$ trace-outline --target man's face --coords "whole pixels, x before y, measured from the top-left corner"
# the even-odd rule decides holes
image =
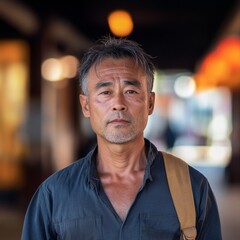
[[[154,93],[149,93],[147,89],[147,77],[143,70],[137,67],[134,61],[128,58],[119,59],[107,58],[97,65],[90,68],[88,75],[88,96],[80,95],[80,100],[84,116],[90,119],[92,127],[98,138],[102,138],[112,143],[124,143],[133,140],[139,136],[143,136],[143,132],[147,123],[148,116],[152,113],[154,105]]]

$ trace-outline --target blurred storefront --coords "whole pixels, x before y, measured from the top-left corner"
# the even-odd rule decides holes
[[[23,175],[22,162],[27,154],[27,147],[26,136],[24,133],[23,128],[25,124],[27,113],[28,97],[29,75],[28,77],[29,61],[29,50],[27,44],[21,40],[10,40],[8,41],[4,40],[0,42],[0,94],[1,98],[0,103],[0,130],[1,134],[0,139],[0,190],[5,191],[12,192],[21,190],[24,184],[23,180],[24,176]]]
[[[78,154],[81,131],[81,122],[79,113],[78,92],[78,84],[76,76],[78,61],[84,51],[90,46],[91,42],[77,31],[72,25],[61,19],[51,18],[41,19],[26,7],[18,3],[3,1],[0,10],[2,18],[0,22],[2,31],[0,42],[0,147],[0,203],[16,206],[24,204],[25,207],[37,187],[48,175],[76,160]]]
[[[149,138],[153,140],[159,147],[170,151],[186,160],[190,163],[198,164],[227,166],[230,162],[232,149],[231,144],[232,122],[232,102],[230,90],[226,87],[217,87],[196,93],[196,87],[192,73],[178,71],[176,72],[160,72],[156,77],[156,84],[155,88],[156,96],[156,104],[154,112],[149,121],[145,134]]]

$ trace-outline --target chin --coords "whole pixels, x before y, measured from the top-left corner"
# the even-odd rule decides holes
[[[131,135],[132,136],[128,136],[124,135],[125,136],[120,135],[122,136],[110,136],[106,137],[107,141],[108,141],[115,144],[122,144],[127,143],[133,140],[135,137]]]

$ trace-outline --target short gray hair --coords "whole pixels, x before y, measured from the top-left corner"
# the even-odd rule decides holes
[[[90,48],[84,55],[81,61],[79,69],[79,82],[82,95],[83,94],[87,94],[87,83],[88,81],[87,76],[90,68],[95,65],[99,64],[102,60],[111,57],[116,59],[125,58],[130,58],[135,60],[136,64],[140,66],[145,72],[147,76],[147,80],[148,92],[152,91],[154,78],[154,65],[152,62],[152,56],[146,53],[138,43],[132,40],[124,38],[117,38],[109,36],[106,36],[97,41],[95,45]]]

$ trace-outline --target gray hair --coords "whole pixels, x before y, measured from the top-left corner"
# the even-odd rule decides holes
[[[99,64],[103,59],[110,58],[120,59],[121,58],[130,58],[135,60],[136,64],[142,68],[145,72],[147,76],[147,80],[148,92],[152,91],[154,78],[154,66],[151,60],[153,58],[148,54],[147,54],[137,42],[123,38],[117,38],[108,36],[101,39],[92,47],[85,53],[80,64],[79,73],[79,81],[81,93],[86,95],[88,91],[87,86],[88,81],[87,76],[90,68],[95,65]]]

